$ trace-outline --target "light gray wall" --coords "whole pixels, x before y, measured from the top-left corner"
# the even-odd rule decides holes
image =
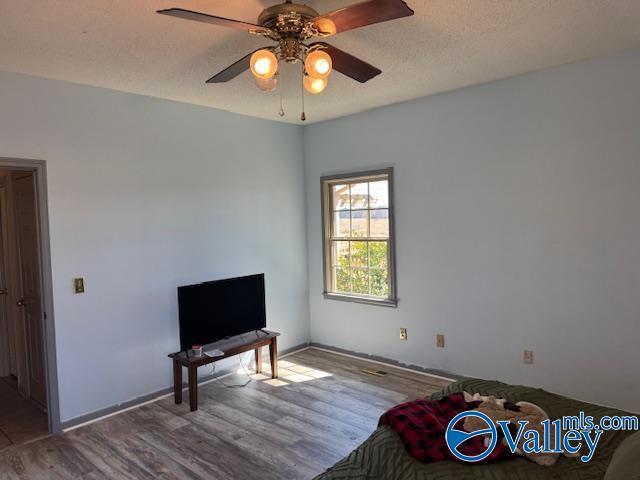
[[[61,413],[63,421],[167,387],[171,381],[169,353],[178,349],[176,286],[200,281],[259,272],[266,273],[268,327],[282,332],[280,347],[285,348],[309,341],[302,152],[301,128],[189,105],[14,74],[0,73],[0,157],[31,158],[47,160],[52,259]],[[72,294],[72,277],[85,276],[86,294]]]
[[[556,68],[414,101],[304,128],[307,199],[311,341],[463,374],[539,386],[583,399],[640,411],[640,110],[640,52],[631,52]],[[319,180],[321,175],[387,166],[395,167],[397,250],[399,305],[396,309],[326,300],[322,296],[321,210]],[[522,364],[523,349],[534,350],[535,364]],[[435,349],[435,333],[446,334],[446,349]],[[400,342],[397,329],[408,327],[408,341]]]

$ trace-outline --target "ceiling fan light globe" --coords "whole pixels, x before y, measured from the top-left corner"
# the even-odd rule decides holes
[[[276,89],[278,81],[278,75],[273,75],[275,76],[265,79],[257,77],[253,77],[257,87],[264,92],[270,92]]]
[[[324,35],[334,35],[338,32],[335,23],[331,19],[327,18],[320,18],[314,23],[314,27],[315,27],[317,31]]]
[[[325,89],[328,83],[328,78],[319,78],[313,77],[309,75],[305,75],[303,82],[304,87],[309,93],[314,94],[318,94],[322,93]]]
[[[328,74],[331,68],[330,64],[326,59],[322,58],[323,59],[318,59],[315,64],[315,71],[320,74],[324,75]]]
[[[320,50],[315,50],[308,54],[305,60],[305,69],[309,76],[316,78],[321,78],[325,79],[332,73],[332,61],[331,57],[327,52]]]
[[[250,68],[254,77],[261,79],[270,79],[277,73],[278,67],[278,62],[277,58],[273,52],[266,49],[256,51],[251,57],[250,62]]]

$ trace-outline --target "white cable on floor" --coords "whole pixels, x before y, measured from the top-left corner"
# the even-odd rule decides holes
[[[240,388],[246,386],[253,381],[253,379],[246,369],[243,363],[240,354],[239,357],[239,362],[245,374],[247,375],[248,379],[244,384],[238,384],[228,385],[223,382],[221,378],[217,377],[214,377],[215,380],[220,383],[223,387],[228,388]],[[211,375],[214,376],[216,368],[216,363],[212,363],[212,370]]]

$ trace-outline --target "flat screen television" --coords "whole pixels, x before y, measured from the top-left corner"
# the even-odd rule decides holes
[[[180,343],[182,351],[189,349],[194,345],[205,345],[229,337],[266,327],[266,319],[264,274],[254,275],[208,282],[192,285],[178,287],[179,324],[180,332]]]

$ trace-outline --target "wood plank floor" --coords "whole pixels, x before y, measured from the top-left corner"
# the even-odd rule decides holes
[[[367,438],[376,427],[378,417],[388,408],[400,402],[429,394],[448,384],[446,380],[374,364],[315,349],[308,349],[283,358],[280,363],[280,379],[271,380],[267,363],[264,375],[254,375],[254,381],[244,387],[226,387],[216,381],[200,387],[200,410],[189,413],[188,402],[176,406],[171,396],[58,436],[54,436],[25,445],[9,447],[0,453],[0,479],[8,479],[229,479],[310,479],[338,461]],[[227,385],[244,383],[245,375],[232,375],[221,380]],[[388,371],[385,377],[371,376],[360,371],[366,367]]]
[[[13,379],[0,378],[0,450],[9,446],[16,444],[21,444],[39,438],[46,436],[48,432],[47,415],[30,401],[24,398],[18,393]]]

